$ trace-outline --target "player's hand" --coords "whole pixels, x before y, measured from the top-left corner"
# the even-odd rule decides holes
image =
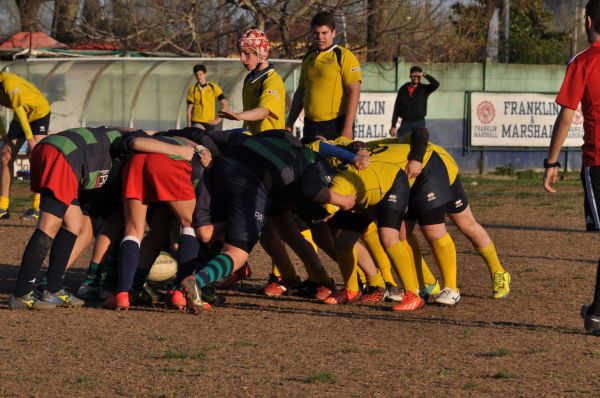
[[[218,114],[219,117],[222,118],[230,120],[240,121],[241,120],[238,113],[226,111],[220,111]]]
[[[346,211],[350,210],[354,207],[356,199],[356,196],[352,195],[340,195],[339,202],[337,205],[343,210],[347,210]]]
[[[353,158],[353,162],[352,163],[356,169],[360,170],[364,170],[365,169],[369,166],[370,160],[368,153],[367,154],[367,155],[357,153],[357,155]]]
[[[556,193],[556,189],[552,188],[556,184],[556,180],[558,175],[558,167],[550,167],[552,168],[547,168],[545,169],[543,181],[544,185],[544,189],[548,192]]]
[[[415,160],[409,160],[406,167],[405,171],[407,176],[409,179],[414,178],[416,178],[422,171],[423,167],[422,163]]]
[[[179,156],[183,157],[186,160],[190,162],[192,161],[193,157],[196,153],[194,147],[187,145],[183,146],[178,146],[179,152]]]
[[[206,169],[210,167],[212,160],[212,155],[210,151],[207,148],[203,147],[199,152],[200,159],[202,166]]]
[[[293,129],[291,126],[286,126],[285,129],[287,131],[290,133],[292,133]]]
[[[389,135],[392,137],[396,137],[397,135],[397,128],[395,127],[391,127],[389,131]]]

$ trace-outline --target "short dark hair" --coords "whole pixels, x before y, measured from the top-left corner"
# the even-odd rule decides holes
[[[594,29],[597,33],[600,29],[600,0],[589,0],[586,5],[586,9],[585,16],[590,17],[594,25]],[[587,19],[586,21],[586,28],[587,26]]]
[[[418,73],[422,72],[422,69],[418,66],[412,66],[410,69],[410,74],[417,72]]]
[[[326,11],[322,11],[313,16],[311,20],[310,26],[311,28],[319,26],[328,26],[331,30],[335,30],[335,18],[332,12]]]
[[[195,74],[199,71],[201,71],[205,73],[207,72],[205,65],[201,64],[196,64],[193,68],[193,73]]]

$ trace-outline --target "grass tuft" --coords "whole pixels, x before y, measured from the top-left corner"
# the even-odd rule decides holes
[[[485,356],[490,357],[501,357],[508,356],[512,354],[510,350],[505,348],[498,348],[498,349],[491,351],[485,354]]]
[[[313,374],[312,374],[301,380],[303,381],[310,384],[317,383],[321,383],[334,384],[337,382],[333,375],[331,373],[327,372],[321,372]]]

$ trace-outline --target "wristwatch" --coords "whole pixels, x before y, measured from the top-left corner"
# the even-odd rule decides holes
[[[560,162],[556,161],[556,162],[549,163],[547,160],[547,158],[545,158],[543,162],[543,167],[546,169],[550,168],[559,167],[560,169],[561,165]]]

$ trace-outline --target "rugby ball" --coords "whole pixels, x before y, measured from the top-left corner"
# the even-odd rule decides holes
[[[151,282],[163,282],[168,280],[174,278],[177,272],[177,263],[176,259],[167,252],[161,251],[151,268],[147,278]]]

